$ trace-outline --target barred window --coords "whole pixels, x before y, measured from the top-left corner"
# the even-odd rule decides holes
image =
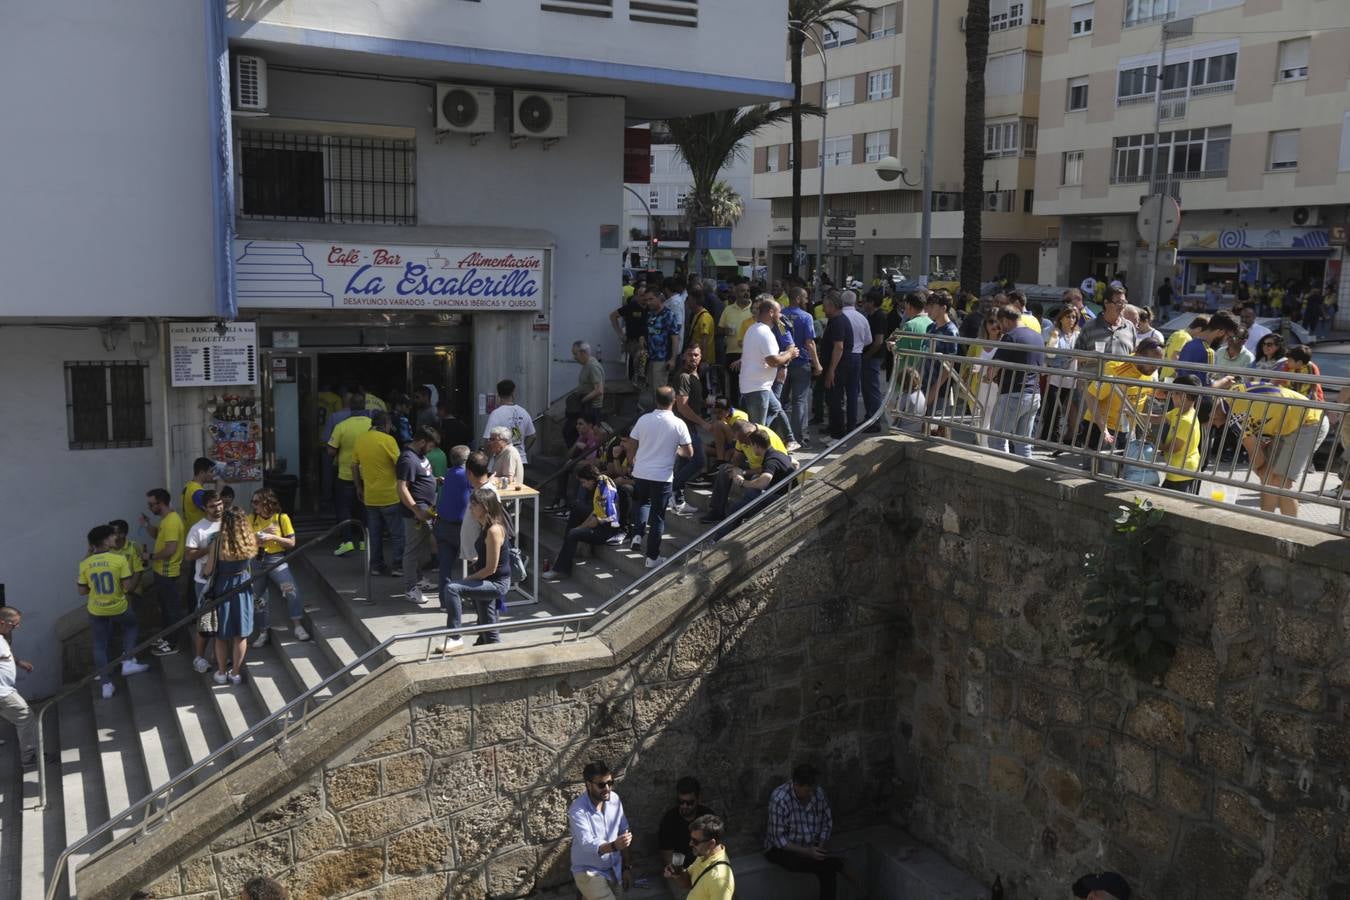
[[[414,140],[245,130],[239,134],[238,175],[239,212],[243,217],[272,220],[386,224],[415,224],[416,161]]]
[[[96,361],[70,361],[65,366],[69,449],[76,450],[151,446],[148,364],[136,361],[100,362]]]

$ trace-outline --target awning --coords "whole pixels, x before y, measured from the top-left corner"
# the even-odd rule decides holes
[[[736,267],[739,265],[733,250],[723,249],[711,249],[707,251],[710,259],[714,266],[723,267],[721,266]]]
[[[1323,259],[1330,257],[1336,248],[1329,247],[1321,248],[1281,248],[1259,249],[1252,248],[1232,249],[1207,248],[1185,249],[1178,250],[1178,256],[1182,258],[1197,259],[1213,258],[1224,259],[1298,258]]]

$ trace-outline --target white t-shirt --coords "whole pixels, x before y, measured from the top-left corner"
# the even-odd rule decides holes
[[[632,474],[633,478],[659,482],[672,482],[677,447],[693,443],[687,425],[670,410],[656,410],[639,417],[629,436],[639,444]]]
[[[218,534],[221,525],[219,521],[213,522],[207,519],[202,519],[193,525],[189,530],[185,540],[185,546],[189,549],[199,549],[208,545],[214,535]],[[207,584],[207,579],[203,572],[209,553],[195,560],[194,580],[200,584]]]
[[[669,296],[664,303],[664,308],[671,312],[674,323],[674,334],[682,337],[684,331],[686,291]]]
[[[853,340],[852,353],[861,353],[865,347],[872,342],[871,328],[867,318],[853,307],[844,307],[842,311],[848,320],[852,328]]]
[[[778,355],[779,351],[777,339],[769,325],[757,322],[749,327],[743,339],[741,369],[739,375],[739,388],[741,393],[757,391],[771,390],[778,367],[769,365],[764,362],[766,356]]]
[[[486,441],[493,427],[506,427],[512,430],[512,444],[519,450],[522,463],[528,462],[524,444],[525,439],[535,434],[535,428],[529,412],[519,405],[511,404],[497,407],[490,413],[482,437]]]
[[[13,653],[5,637],[0,637],[0,697],[8,696],[15,692],[15,684],[17,669]]]
[[[1253,322],[1249,330],[1249,335],[1244,347],[1253,352],[1254,356],[1259,356],[1258,347],[1262,338],[1271,333],[1271,330],[1265,326],[1257,322]]]

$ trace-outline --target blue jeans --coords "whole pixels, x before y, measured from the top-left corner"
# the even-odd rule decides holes
[[[461,616],[460,607],[464,594],[472,597],[477,613],[477,625],[494,624],[499,621],[498,603],[504,599],[508,588],[497,582],[467,578],[449,583],[441,597],[442,608],[448,612],[447,628],[461,628]],[[500,643],[500,634],[496,630],[480,633],[479,643]]]
[[[788,366],[785,389],[788,417],[791,432],[799,442],[805,443],[808,439],[808,427],[812,396],[812,386],[811,365]]]
[[[112,639],[114,625],[120,625],[122,633],[121,648],[121,655],[125,655],[136,645],[139,632],[138,623],[135,615],[129,608],[120,614],[105,616],[89,615],[95,669],[100,669],[108,664],[110,657],[108,649]],[[108,676],[104,675],[103,680],[108,680]]]
[[[388,527],[390,534],[391,559],[394,565],[401,568],[404,548],[404,532],[400,503],[376,507],[367,507],[366,513],[370,544],[370,555],[372,572],[386,569],[383,553],[383,530]]]
[[[660,482],[644,479],[635,479],[633,525],[631,531],[632,536],[646,536],[646,558],[655,559],[660,556],[660,546],[664,530],[665,513],[673,492],[671,482]]]
[[[672,488],[673,494],[677,501],[683,499],[684,489],[688,482],[702,472],[706,463],[705,444],[695,427],[691,426],[693,454],[689,459],[677,459],[673,477]]]
[[[846,412],[846,431],[852,431],[858,426],[859,422],[858,410],[861,387],[862,367],[862,353],[847,353],[841,361],[841,366],[843,370]]]
[[[786,442],[792,442],[796,440],[793,428],[776,391],[769,393],[768,400],[769,402],[765,425],[771,429],[776,421],[781,421],[785,433],[780,435],[785,438]]]
[[[460,541],[462,521],[447,521],[437,517],[434,524],[433,533],[436,541],[439,582],[439,596],[444,597],[448,596],[450,586],[454,579],[460,553]],[[449,627],[460,627],[460,606],[456,604],[447,609],[450,615]]]
[[[741,406],[752,423],[759,425],[766,424],[771,404],[774,399],[771,391],[767,390],[743,392],[741,396]]]
[[[354,481],[338,479],[334,487],[334,498],[336,517],[339,522],[351,519],[356,519],[360,520],[365,518],[365,510],[363,505],[357,497]],[[340,535],[341,541],[356,544],[360,539],[359,530],[349,526]]]
[[[880,408],[882,396],[882,354],[869,358],[865,358],[862,362],[862,395],[865,413],[865,418],[869,418]]]
[[[991,430],[1011,433],[1024,439],[1024,442],[1012,441],[1002,437],[989,437],[989,448],[997,452],[1009,452],[1024,458],[1030,458],[1032,454],[1031,438],[1033,434],[1040,405],[1040,394],[1034,393],[1011,392],[998,395],[991,421]]]
[[[594,545],[603,544],[618,531],[617,525],[601,524],[593,528],[575,527],[568,530],[561,549],[552,566],[553,570],[564,576],[572,571],[575,553],[579,542]]]
[[[285,557],[283,553],[261,555],[256,572],[266,572],[263,584],[258,586],[265,592],[264,602],[259,605],[259,611],[255,619],[257,633],[266,632],[270,622],[270,608],[278,592],[285,600],[289,619],[294,622],[300,620],[303,614],[303,607],[291,572],[288,565],[284,563],[269,571],[270,567]]]

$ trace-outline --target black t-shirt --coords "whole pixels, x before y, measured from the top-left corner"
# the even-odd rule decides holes
[[[853,329],[845,315],[839,314],[827,320],[822,339],[826,346],[825,353],[822,358],[822,364],[828,367],[829,361],[833,356],[835,344],[842,344],[844,349],[844,356],[847,357],[851,351],[853,343]]]
[[[629,342],[647,337],[647,309],[633,298],[629,298],[619,309],[620,318],[623,323],[626,338]]]
[[[770,448],[765,454],[760,472],[760,474],[766,472],[772,475],[769,487],[776,484],[788,477],[793,471],[793,463],[790,457],[780,451]]]
[[[888,323],[888,314],[879,308],[866,316],[874,340],[879,337],[883,339],[890,333],[887,329]],[[875,353],[871,353],[870,344],[864,348],[864,355],[877,355],[885,351],[884,343]]]
[[[677,395],[685,395],[687,399],[687,404],[695,413],[701,417],[705,414],[704,403],[704,387],[699,374],[693,373],[680,372],[672,376],[670,383]],[[689,426],[693,427],[694,423],[689,421]]]
[[[1005,334],[1001,340],[1001,344],[994,354],[992,359],[1022,365],[1045,366],[1044,343],[1040,335],[1027,326],[1018,326]],[[1039,389],[1039,376],[1033,372],[1003,369],[999,377],[1000,394],[1019,392],[1036,395]]]
[[[408,448],[401,452],[396,464],[396,478],[400,481],[408,482],[410,493],[417,504],[433,508],[436,504],[436,484],[429,460]],[[404,517],[411,518],[413,513],[401,504],[400,508]]]
[[[659,825],[658,850],[684,853],[686,866],[694,860],[695,854],[689,840],[689,823],[680,814],[678,808],[672,808],[663,815]],[[702,804],[696,806],[694,817],[713,814],[712,810]]]

